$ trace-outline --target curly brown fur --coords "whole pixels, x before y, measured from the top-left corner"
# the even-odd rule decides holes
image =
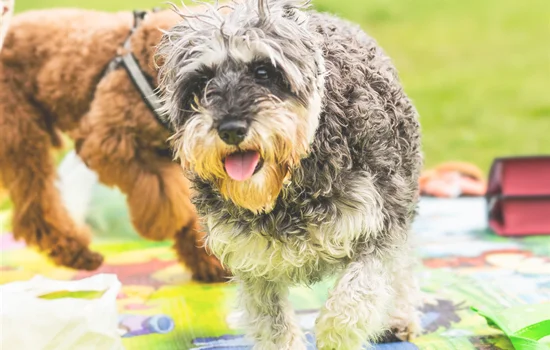
[[[195,228],[196,212],[189,198],[189,185],[181,173],[181,168],[172,162],[166,143],[170,133],[160,125],[145,104],[124,70],[120,68],[102,78],[105,67],[114,57],[128,35],[133,22],[132,13],[112,13],[64,9],[29,12],[14,16],[0,57],[0,179],[9,191],[14,207],[13,231],[15,236],[49,254],[57,264],[74,268],[92,270],[101,264],[103,257],[89,249],[89,237],[84,228],[77,227],[62,204],[59,193],[54,184],[56,173],[50,150],[60,145],[59,132],[65,132],[73,138],[78,153],[85,163],[98,174],[100,181],[108,185],[117,186],[126,194],[133,224],[141,235],[152,240],[175,239],[180,260],[188,265],[197,280],[221,281],[227,276],[219,262],[204,250],[201,234]],[[152,62],[152,51],[162,35],[160,29],[173,25],[179,19],[170,10],[148,15],[132,37],[132,51],[152,83],[156,83],[156,70]]]

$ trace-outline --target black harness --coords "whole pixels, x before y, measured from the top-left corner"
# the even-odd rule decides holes
[[[147,15],[147,11],[133,11],[134,22],[129,34],[122,46],[123,55],[119,54],[109,62],[104,73],[104,76],[122,66],[126,71],[132,82],[140,94],[143,100],[147,105],[159,123],[168,130],[172,130],[170,123],[164,116],[159,113],[159,109],[162,105],[158,96],[140,67],[138,62],[133,54],[131,50],[131,39],[133,34]],[[153,12],[159,11],[154,8]]]

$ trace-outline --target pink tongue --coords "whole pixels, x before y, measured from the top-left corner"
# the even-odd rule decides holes
[[[225,162],[225,169],[229,176],[234,180],[239,181],[243,181],[249,179],[253,175],[260,158],[259,153],[254,151],[244,152],[234,153],[226,157]]]

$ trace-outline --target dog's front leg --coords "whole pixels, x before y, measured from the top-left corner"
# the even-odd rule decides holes
[[[394,260],[392,276],[394,277],[393,285],[396,293],[396,298],[392,305],[390,313],[389,327],[396,337],[404,341],[410,341],[422,333],[419,308],[422,306],[421,293],[415,274],[416,261],[414,251],[409,247],[405,247],[400,255],[402,258]]]
[[[288,300],[288,286],[284,284],[269,282],[262,279],[252,278],[241,279],[240,304],[240,309],[244,311],[244,322],[243,326],[246,328],[247,334],[254,342],[253,350],[306,350],[305,339],[296,321],[294,313]]]
[[[360,256],[345,269],[331,293],[316,323],[316,330],[317,346],[319,350],[360,350],[363,344],[373,340],[383,332],[388,322],[389,307],[394,296],[389,268],[392,264],[374,253]]]
[[[111,186],[117,186],[126,196],[133,225],[141,236],[153,240],[174,239],[178,258],[191,270],[194,279],[207,282],[226,281],[228,274],[215,257],[209,254],[203,246],[203,236],[194,207],[190,200],[189,182],[183,176],[181,168],[162,152],[163,138],[162,133],[156,134],[153,130],[160,129],[155,120],[141,100],[137,92],[130,93],[125,91],[134,91],[131,83],[124,71],[116,71],[107,79],[102,81],[97,88],[91,109],[81,122],[80,128],[73,133],[78,154],[90,169],[94,170],[102,183]],[[128,110],[126,105],[138,107]]]

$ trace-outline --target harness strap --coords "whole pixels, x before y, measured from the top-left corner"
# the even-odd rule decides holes
[[[131,49],[131,39],[133,34],[145,17],[147,13],[146,11],[133,11],[134,23],[123,45],[124,53],[123,55],[117,55],[109,64],[105,73],[106,74],[122,65],[126,71],[132,82],[140,94],[143,100],[154,115],[156,119],[162,126],[171,131],[173,131],[168,120],[158,112],[162,105],[158,96],[155,92],[153,87],[149,83]]]

